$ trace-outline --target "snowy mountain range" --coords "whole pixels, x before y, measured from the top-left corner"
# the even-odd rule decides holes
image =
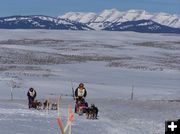
[[[107,27],[102,30],[115,31],[131,31],[145,33],[180,33],[180,29],[178,28],[174,28],[163,25],[162,25],[151,20],[139,20],[135,21],[129,21],[120,23],[118,22],[113,23]]]
[[[151,20],[155,22],[162,24],[160,25],[165,25],[170,27],[179,28],[180,28],[180,16],[175,14],[173,15],[166,13],[152,13],[152,14],[143,10],[130,10],[125,12],[121,12],[115,9],[111,9],[109,10],[105,10],[100,13],[90,13],[72,12],[66,13],[65,15],[61,16],[58,17],[61,18],[68,19],[70,20],[79,22],[87,24],[94,29],[103,29],[107,27],[113,23],[120,23],[129,21],[146,20]]]
[[[0,20],[0,28],[3,29],[56,29],[73,30],[91,30],[91,28],[90,28],[85,24],[74,21],[69,20],[65,19],[57,18],[46,16],[39,15],[35,16],[35,15],[33,16],[19,16],[1,17]]]
[[[180,15],[164,13],[150,13],[143,10],[130,10],[125,12],[121,12],[115,9],[111,9],[109,10],[105,10],[100,13],[95,13],[91,12],[87,13],[79,12],[69,12],[61,16],[55,17],[44,16],[40,15],[26,16],[19,16],[1,17],[0,20],[0,28],[3,29],[53,29],[76,30],[98,30],[121,31],[133,31],[147,33],[180,33]]]

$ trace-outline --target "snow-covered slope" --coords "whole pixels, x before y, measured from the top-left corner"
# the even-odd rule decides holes
[[[60,107],[61,117],[64,127],[67,120],[67,108],[70,103],[74,107],[74,98],[65,95],[72,95],[72,85],[75,89],[81,81],[84,83],[88,93],[86,99],[89,104],[94,103],[99,109],[99,120],[87,120],[85,116],[78,116],[76,113],[72,126],[72,134],[165,134],[164,126],[165,120],[176,120],[179,118],[180,108],[179,98],[180,90],[180,40],[179,35],[167,34],[150,34],[130,32],[85,31],[51,30],[0,30],[0,124],[0,134],[60,134],[60,130],[57,124],[57,111],[49,110],[29,110],[27,104],[27,92],[30,86],[37,90],[37,100],[44,101],[47,97],[52,101],[57,102],[57,96],[61,95]],[[132,85],[134,85],[134,101],[130,100],[131,97]],[[12,85],[14,88],[12,89],[14,100],[10,102],[10,93]]]
[[[113,23],[109,26],[102,30],[115,31],[132,31],[144,33],[179,33],[180,35],[180,29],[168,27],[169,26],[165,26],[150,20],[139,20],[135,21],[130,21],[119,23],[117,23],[119,22]]]
[[[95,29],[104,29],[109,23],[122,22],[140,20],[145,19],[154,21],[163,25],[169,26],[171,27],[180,28],[180,16],[175,14],[161,13],[150,13],[143,10],[130,10],[125,12],[121,12],[115,9],[111,9],[109,10],[105,10],[100,13],[83,13],[79,12],[79,13],[74,12],[66,13],[65,15],[59,16],[59,18],[70,19],[70,20],[77,21],[82,23],[86,23],[91,27]]]
[[[87,30],[92,29],[90,28],[84,24],[80,23],[76,21],[76,22],[70,20],[57,18],[46,16],[37,15],[35,16],[16,16],[4,17],[0,18],[0,28],[9,29],[58,29],[75,30]]]

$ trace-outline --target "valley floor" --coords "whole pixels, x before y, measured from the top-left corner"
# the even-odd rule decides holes
[[[99,120],[88,120],[83,116],[75,115],[75,119],[73,123],[73,134],[87,134],[92,133],[105,134],[164,134],[165,120],[174,120],[179,118],[180,108],[180,104],[178,101],[180,98],[180,70],[180,40],[179,35],[165,34],[143,34],[131,32],[114,32],[92,31],[68,31],[34,30],[0,30],[0,133],[7,134],[29,134],[33,133],[42,134],[51,134],[60,133],[56,120],[57,116],[57,111],[33,110],[29,110],[27,106],[27,91],[30,87],[34,87],[37,92],[37,99],[42,100],[49,98],[56,100],[58,96],[62,96],[61,105],[61,113],[64,124],[66,122],[67,114],[67,106],[71,103],[74,107],[74,100],[68,96],[72,95],[72,88],[76,88],[80,82],[83,82],[88,91],[87,100],[89,104],[94,103],[100,109]],[[134,100],[130,101],[132,89],[134,87]],[[12,89],[14,101],[10,101],[10,93]]]

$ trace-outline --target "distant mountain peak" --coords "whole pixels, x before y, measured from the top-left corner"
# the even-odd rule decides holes
[[[77,14],[71,12],[71,16],[68,16],[68,13],[64,14],[66,15],[60,16],[60,17],[72,20],[73,21],[80,21],[78,22],[89,24],[87,25],[95,29],[102,29],[108,26],[108,23],[112,23],[117,22],[121,23],[123,22],[130,21],[143,20],[141,19],[151,20],[160,24],[175,28],[180,28],[180,16],[175,14],[171,14],[162,12],[156,13],[150,13],[144,10],[130,9],[132,10],[124,11],[120,11],[116,9],[106,9],[99,13],[91,13],[91,15],[88,14],[90,13],[82,13],[78,12],[79,14],[78,16]]]
[[[132,31],[146,33],[179,33],[180,35],[180,29],[174,28],[173,28],[166,26],[162,25],[151,20],[139,20],[135,21],[129,21],[121,23],[114,23],[108,27],[102,30],[115,31]]]
[[[132,9],[131,9],[126,12],[136,12],[143,13],[147,11],[144,10]]]
[[[15,15],[17,16],[1,17],[0,20],[0,28],[7,29],[56,29],[73,30],[93,30],[86,25],[78,22],[71,21],[73,20],[57,18],[48,16],[38,15],[21,16]]]
[[[118,12],[120,11],[114,8],[112,9],[106,9],[101,12],[102,13],[109,12],[110,13],[114,12]]]

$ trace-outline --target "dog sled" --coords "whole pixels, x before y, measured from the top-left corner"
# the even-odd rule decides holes
[[[81,116],[82,115],[85,113],[87,108],[88,108],[88,104],[85,100],[84,98],[77,98],[76,101],[75,109],[75,113],[76,113]]]
[[[93,104],[92,103],[90,107],[88,107],[88,103],[83,99],[85,98],[78,98],[77,100],[76,98],[75,113],[78,114],[80,116],[84,115],[85,113],[86,118],[89,119],[99,119],[97,118],[98,116],[98,111],[99,111],[97,107]]]

